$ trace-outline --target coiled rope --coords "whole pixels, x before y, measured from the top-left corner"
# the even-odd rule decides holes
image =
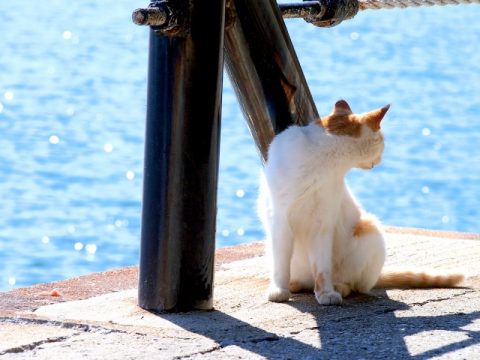
[[[479,4],[480,0],[359,0],[359,10],[374,9],[381,9],[404,8],[410,7],[433,6],[439,5],[441,6],[448,5],[471,4]]]

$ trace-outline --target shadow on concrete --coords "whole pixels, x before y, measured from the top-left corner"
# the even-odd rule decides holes
[[[435,356],[439,356],[447,354],[451,352],[466,348],[480,343],[480,331],[462,329],[465,327],[480,319],[480,312],[467,313],[462,313],[428,317],[410,317],[398,319],[400,321],[405,325],[406,332],[405,336],[417,334],[424,331],[443,330],[464,333],[469,338],[459,341],[436,348],[425,351],[412,358],[417,359],[430,359]]]
[[[310,313],[317,321],[317,335],[320,339],[321,349],[316,352],[318,357],[328,359],[403,359],[411,357],[403,338],[405,334],[398,330],[397,319],[393,313],[398,310],[405,310],[409,308],[406,304],[389,299],[385,292],[376,292],[374,296],[360,295],[353,295],[344,300],[343,306],[329,307],[319,306],[314,297],[308,294],[296,295],[289,304],[299,311]]]
[[[294,300],[290,305],[303,312],[308,312],[315,317],[318,327],[318,336],[320,337],[321,349],[318,353],[321,358],[384,359],[429,359],[433,357],[442,355],[480,343],[480,332],[463,329],[480,318],[480,312],[448,314],[449,315],[404,317],[396,317],[394,312],[398,310],[408,310],[409,306],[401,302],[395,301],[389,298],[385,290],[375,290],[374,296],[357,295],[347,298],[344,304],[333,314],[321,307],[315,306],[316,302],[310,299],[306,300],[302,297]],[[459,332],[468,336],[468,339],[433,348],[430,339],[423,338],[424,344],[419,345],[425,347],[424,351],[420,350],[418,355],[412,357],[406,344],[405,337],[436,330],[443,330],[453,332]]]
[[[220,348],[225,348],[231,346],[236,346],[242,349],[270,359],[275,358],[310,358],[318,356],[318,348],[292,338],[284,336],[280,336],[272,332],[260,328],[238,319],[220,311],[214,311],[210,312],[193,312],[181,314],[163,314],[159,316],[181,327],[186,330],[209,338],[216,342]]]
[[[427,359],[480,343],[480,332],[461,329],[480,318],[480,312],[444,315],[428,317],[396,317],[394,312],[398,310],[406,310],[410,307],[403,303],[389,299],[385,291],[376,290],[373,296],[358,295],[347,298],[342,306],[325,307],[319,306],[311,294],[296,294],[288,304],[302,313],[308,313],[315,318],[317,326],[305,328],[300,331],[294,331],[284,336],[259,328],[220,311],[159,315],[186,330],[212,339],[222,348],[234,345],[248,351],[267,358],[283,358],[348,359]],[[434,330],[459,331],[467,335],[468,339],[433,349],[429,348],[415,356],[410,355],[404,337]],[[288,333],[288,325],[283,324],[281,331]],[[321,344],[321,348],[309,344]]]

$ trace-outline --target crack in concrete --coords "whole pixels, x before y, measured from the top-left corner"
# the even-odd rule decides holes
[[[179,356],[172,358],[176,360],[187,359],[199,355],[203,355],[217,351],[227,347],[233,345],[237,344],[239,342],[229,339],[231,340],[224,340],[219,344],[208,349],[184,355]],[[250,343],[257,344],[263,342],[269,342],[278,341],[282,338],[274,334],[271,335],[262,337],[246,339],[241,341],[243,343]]]
[[[10,353],[20,353],[33,350],[38,347],[45,344],[50,343],[58,342],[62,342],[72,337],[73,335],[69,336],[63,336],[53,337],[42,340],[27,344],[5,350],[0,352],[0,356]]]
[[[185,355],[178,356],[171,358],[175,360],[186,359],[191,358],[191,357],[199,355],[203,355],[217,351],[222,349],[224,347],[220,345],[217,345],[213,347],[208,349],[192,353]]]
[[[365,319],[365,313],[360,314],[354,315],[343,316],[339,318],[329,319],[328,322],[333,323],[339,323],[345,321],[359,321]],[[370,315],[383,315],[392,313],[400,309],[393,307],[385,307],[371,312]],[[290,335],[297,335],[305,331],[320,331],[322,326],[310,326],[312,327],[307,327],[300,330],[292,331],[289,332]]]
[[[317,326],[313,326],[315,327],[310,327],[306,328],[296,331],[292,331],[291,330],[290,335],[297,335],[305,331],[310,331],[317,330],[321,329]]]
[[[198,355],[202,355],[214,352],[239,343],[247,343],[258,344],[262,342],[268,342],[279,341],[283,338],[274,334],[268,336],[249,338],[240,340],[232,339],[226,339],[222,341],[218,344],[208,349],[184,355],[179,356],[172,358],[177,360],[182,359],[187,359]]]
[[[130,332],[122,330],[117,329],[113,329],[100,326],[79,323],[71,322],[58,321],[39,319],[26,318],[18,317],[14,318],[6,317],[0,317],[0,323],[6,323],[22,325],[26,325],[30,324],[57,327],[85,332],[98,333],[104,334],[117,333],[121,333],[126,334]]]
[[[251,342],[255,344],[262,342],[266,342],[279,341],[280,339],[280,337],[276,335],[272,334],[273,335],[265,336],[265,337],[249,339],[248,342]]]
[[[461,293],[453,294],[452,296],[425,300],[426,301],[420,302],[411,303],[408,305],[413,306],[423,306],[432,303],[440,302],[450,300],[454,298],[460,297],[466,295],[470,293],[477,292],[473,289],[469,289]]]

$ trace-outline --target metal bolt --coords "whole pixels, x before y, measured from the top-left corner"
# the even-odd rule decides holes
[[[278,4],[283,18],[298,18],[315,17],[320,18],[325,14],[325,10],[319,1],[306,1],[299,3],[286,3]]]
[[[158,26],[162,26],[167,23],[168,19],[168,15],[166,11],[162,8],[156,7],[150,7],[148,8],[140,8],[135,10],[132,14],[132,19],[135,24],[139,25]]]

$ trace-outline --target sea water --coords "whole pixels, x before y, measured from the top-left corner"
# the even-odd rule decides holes
[[[37,3],[0,1],[0,291],[138,263],[145,121],[148,29],[132,25],[131,11],[148,3],[114,0],[70,2],[58,0],[47,0]],[[382,125],[387,140],[383,163],[372,171],[352,171],[347,181],[363,205],[388,225],[471,232],[479,232],[480,136],[480,5],[453,6],[396,10],[366,11],[334,28],[317,28],[301,20],[287,20],[287,25],[320,114],[329,114],[335,101],[344,97],[355,112],[364,112],[391,103],[391,109]],[[260,240],[264,237],[255,209],[261,162],[229,81],[225,76],[223,98],[217,237],[218,247]]]

